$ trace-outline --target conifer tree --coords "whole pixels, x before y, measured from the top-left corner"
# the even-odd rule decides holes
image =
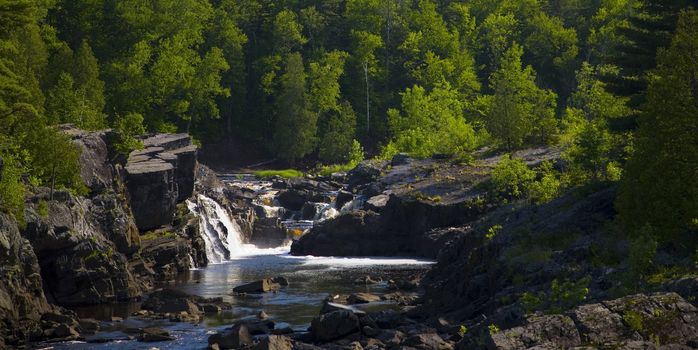
[[[274,140],[277,156],[292,163],[313,151],[316,142],[317,114],[310,111],[306,83],[306,75],[301,54],[296,52],[288,55],[285,71],[281,78],[281,83],[280,93],[276,100],[277,116],[275,125]]]
[[[628,163],[617,204],[622,221],[631,233],[638,233],[643,226],[649,225],[663,238],[668,239],[687,231],[698,232],[698,143],[696,143],[698,132],[698,51],[698,11],[683,11],[679,18],[677,28],[669,48],[660,52],[657,59],[658,64],[648,89],[647,100],[636,136],[636,150]]]

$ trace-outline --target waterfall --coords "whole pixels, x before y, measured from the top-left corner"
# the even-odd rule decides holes
[[[214,200],[206,196],[199,194],[195,200],[188,200],[187,203],[189,210],[199,216],[201,222],[199,226],[199,233],[205,243],[206,254],[209,264],[215,264],[225,262],[232,259],[248,257],[251,256],[285,254],[290,251],[290,241],[281,246],[274,248],[262,249],[250,244],[246,244],[243,239],[242,230],[233,217],[218,203]]]
[[[230,259],[243,253],[245,249],[243,245],[243,239],[240,227],[228,214],[226,210],[222,207],[214,200],[203,195],[199,194],[196,201],[187,201],[188,208],[195,213],[201,218],[200,233],[205,242],[206,248],[206,255],[209,263],[220,263]]]

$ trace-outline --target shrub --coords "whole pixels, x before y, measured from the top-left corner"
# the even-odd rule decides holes
[[[41,218],[45,218],[44,219],[48,218],[49,214],[49,210],[47,201],[43,200],[40,200],[37,204],[37,212]]]
[[[645,225],[640,231],[638,235],[630,244],[628,258],[629,274],[630,283],[639,281],[644,276],[651,271],[658,244],[654,235],[654,231],[651,226]]]
[[[143,149],[143,143],[138,139],[136,137],[145,133],[145,128],[143,124],[144,119],[142,115],[137,113],[130,113],[122,117],[117,117],[114,127],[117,139],[114,145],[115,150],[122,155],[127,155],[134,150]]]
[[[503,155],[501,162],[492,170],[492,183],[497,196],[503,197],[506,199],[517,198],[521,198],[525,196],[528,188],[535,179],[536,175],[523,160],[516,158],[512,158],[508,155]]]
[[[0,210],[4,211],[13,215],[21,222],[23,219],[24,201],[25,187],[21,180],[22,172],[14,158],[4,155],[0,157],[2,164],[0,167]]]
[[[561,185],[561,181],[558,177],[550,162],[544,162],[536,169],[539,174],[539,179],[531,183],[528,187],[529,198],[536,204],[541,204],[549,202],[557,197],[560,191]]]

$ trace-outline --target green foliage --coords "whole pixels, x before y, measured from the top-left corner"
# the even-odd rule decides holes
[[[647,225],[642,228],[640,233],[630,242],[628,257],[628,266],[629,270],[628,281],[631,285],[635,285],[639,282],[652,270],[654,263],[653,263],[658,244],[655,238],[655,234],[650,226]]]
[[[556,198],[560,193],[562,186],[562,182],[558,176],[557,172],[553,168],[552,163],[546,161],[537,167],[538,179],[529,184],[527,190],[529,198],[536,204],[541,204],[549,202]]]
[[[407,152],[416,157],[428,157],[434,154],[456,154],[469,151],[475,148],[479,142],[472,127],[463,117],[463,105],[458,97],[458,93],[447,85],[434,88],[430,93],[418,85],[407,89],[402,95],[402,112],[392,109],[388,111],[389,124],[394,137],[387,148],[401,152]]]
[[[466,326],[462,325],[460,325],[458,332],[458,333],[461,337],[465,336],[466,333],[467,335],[468,329]]]
[[[522,67],[523,48],[516,43],[502,55],[500,67],[490,78],[490,86],[494,91],[494,95],[491,108],[486,118],[487,130],[509,151],[523,146],[526,142],[541,143],[547,143],[557,131],[554,110],[556,106],[556,95],[551,91],[538,88],[535,83],[535,73],[530,66]]]
[[[301,54],[292,52],[287,59],[285,72],[281,78],[281,92],[277,101],[279,114],[276,121],[274,135],[274,143],[276,147],[276,154],[282,159],[292,162],[312,152],[315,146],[317,122],[318,115],[310,110],[306,88],[306,75]]]
[[[351,153],[356,150],[354,143],[358,141],[353,139],[356,125],[356,116],[350,104],[346,101],[342,103],[338,112],[330,117],[325,131],[320,139],[318,156],[321,161],[331,163],[338,163],[349,162],[354,155]]]
[[[117,117],[114,126],[114,130],[116,137],[114,144],[114,147],[117,152],[123,155],[127,155],[134,150],[138,150],[143,148],[143,143],[136,137],[145,133],[145,128],[143,124],[144,119],[143,116],[137,113],[130,113],[122,117]]]
[[[622,221],[630,233],[637,234],[643,226],[648,224],[655,228],[654,233],[662,240],[672,240],[682,233],[698,231],[698,177],[695,172],[698,167],[698,145],[695,141],[698,128],[698,89],[695,82],[698,63],[694,58],[698,53],[698,13],[692,10],[682,12],[670,47],[658,54],[658,65],[648,90],[647,104],[640,120],[640,126],[635,137],[635,151],[627,165],[618,200],[616,204]]]
[[[511,199],[522,198],[527,195],[527,190],[531,184],[535,179],[536,175],[534,171],[530,169],[526,163],[521,158],[511,158],[508,154],[503,156],[499,163],[495,167],[492,171],[492,183],[495,194],[496,195],[505,199]]]
[[[623,319],[628,326],[635,332],[639,332],[643,331],[643,319],[642,314],[634,310],[630,310],[623,314]]]
[[[19,220],[23,220],[24,214],[24,205],[25,187],[21,180],[22,170],[18,165],[16,160],[12,157],[4,154],[0,154],[0,210],[12,214]]]
[[[329,176],[334,173],[341,172],[345,172],[355,168],[358,164],[364,160],[364,154],[363,149],[361,145],[357,140],[353,140],[351,149],[349,153],[348,160],[345,164],[337,164],[324,166],[320,166],[317,172],[321,175],[325,176]]]
[[[501,331],[498,326],[494,324],[490,324],[488,327],[488,331],[490,335],[493,335],[498,333]]]
[[[586,300],[589,290],[588,286],[592,279],[588,276],[576,281],[565,280],[561,283],[558,279],[554,279],[551,283],[549,291],[544,291],[537,294],[526,292],[522,295],[520,301],[525,311],[529,313],[536,311],[543,311],[554,314],[560,313],[568,310],[582,303]]]
[[[40,184],[51,188],[51,190],[64,188],[72,191],[76,194],[87,194],[87,189],[80,176],[80,167],[79,158],[81,153],[81,149],[70,138],[59,131],[49,127],[44,127],[35,131],[28,140],[27,148],[32,156],[30,165],[31,171],[40,182]]]
[[[253,174],[259,178],[269,178],[278,176],[284,178],[298,178],[304,176],[303,172],[293,169],[287,169],[283,170],[265,170],[257,171]]]
[[[489,240],[493,239],[502,229],[502,226],[498,224],[495,225],[489,228],[485,236],[486,239]]]
[[[49,215],[49,211],[48,202],[44,200],[40,200],[37,204],[37,212],[41,218],[47,219]]]

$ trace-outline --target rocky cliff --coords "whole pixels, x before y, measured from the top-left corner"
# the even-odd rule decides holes
[[[56,190],[51,199],[47,188],[32,188],[26,202],[23,225],[4,214],[0,214],[0,260],[3,277],[0,286],[0,337],[0,348],[43,339],[75,339],[80,329],[73,314],[55,305],[70,306],[105,303],[138,299],[158,281],[173,279],[177,274],[190,268],[192,260],[201,267],[206,264],[204,243],[199,235],[197,218],[190,214],[183,202],[193,195],[197,166],[196,149],[188,135],[157,135],[144,139],[145,150],[132,152],[125,166],[114,161],[109,132],[87,132],[67,126],[62,128],[81,148],[81,177],[90,192],[84,198],[62,190]]]

